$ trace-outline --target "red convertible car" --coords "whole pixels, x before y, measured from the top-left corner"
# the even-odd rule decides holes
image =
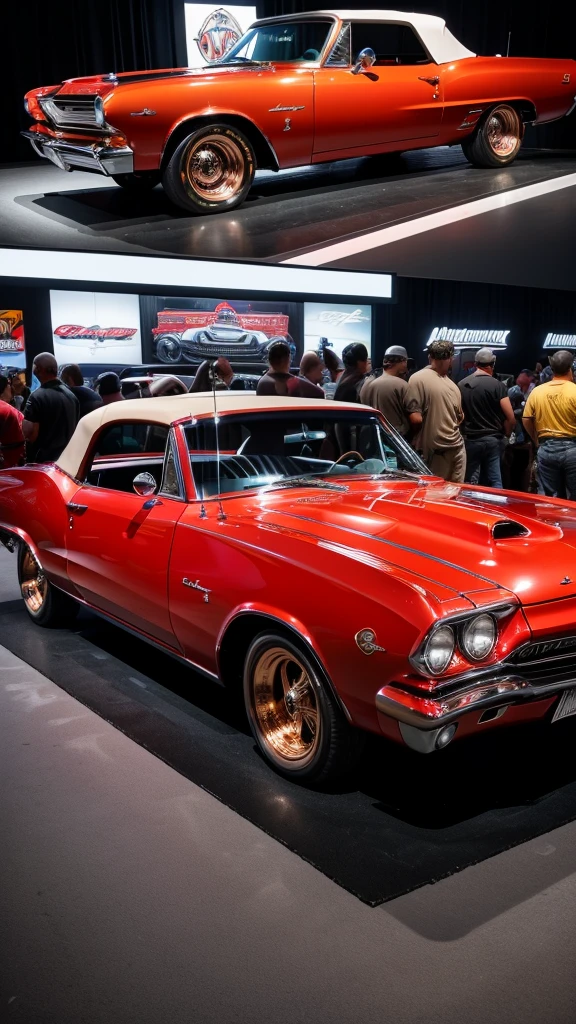
[[[211,393],[113,403],[84,417],[57,463],[0,471],[0,537],[18,553],[19,580],[26,610],[40,626],[68,621],[80,602],[243,694],[254,737],[268,762],[290,779],[317,783],[348,770],[366,730],[426,753],[446,747],[452,740],[537,719],[556,720],[576,712],[576,506],[560,500],[451,484],[430,476],[420,459],[375,410],[351,404],[261,397],[230,391],[218,396],[217,432]]]
[[[256,167],[278,169],[351,157],[460,143],[467,158],[477,166],[502,167],[516,158],[526,124],[562,119],[575,105],[576,63],[571,59],[538,59],[477,56],[457,41],[439,17],[394,11],[308,13],[256,21],[219,61],[203,68],[100,74],[29,91],[24,104],[36,124],[26,133],[37,152],[66,170],[91,170],[112,176],[117,183],[132,190],[154,187],[160,180],[171,200],[192,213],[213,213],[239,206],[249,192]]]

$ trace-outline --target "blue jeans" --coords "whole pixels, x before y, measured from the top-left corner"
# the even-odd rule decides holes
[[[490,435],[481,438],[471,439],[467,437],[465,441],[467,458],[466,481],[471,483],[502,489],[501,460],[505,445],[504,435]]]
[[[542,442],[538,450],[538,468],[545,495],[576,500],[576,438],[574,439],[547,439]]]

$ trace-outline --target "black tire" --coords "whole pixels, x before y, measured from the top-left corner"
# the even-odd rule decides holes
[[[128,191],[135,193],[142,193],[149,192],[160,183],[160,172],[151,171],[151,172],[128,173],[111,176],[116,184]]]
[[[40,565],[28,546],[21,541],[18,551],[18,578],[25,607],[30,617],[37,625],[51,628],[69,625],[75,618],[79,609],[78,603],[66,594],[54,587],[46,578]]]
[[[168,161],[162,177],[163,186],[170,200],[190,213],[202,215],[216,213],[234,209],[244,201],[251,187],[255,171],[255,154],[249,141],[237,128],[224,124],[214,124],[199,128],[180,143]]]
[[[159,336],[156,342],[156,356],[162,363],[171,364],[178,363],[182,357],[182,351],[180,339],[177,334],[169,334]]]
[[[514,108],[506,104],[499,104],[484,115],[473,135],[463,140],[461,144],[464,155],[474,166],[491,168],[507,166],[514,161],[520,149],[524,132],[524,126],[519,114]]]
[[[319,785],[331,782],[349,773],[357,760],[363,744],[363,735],[351,727],[312,657],[281,633],[263,632],[254,639],[247,653],[244,668],[244,701],[253,736],[263,756],[278,773],[294,782]],[[306,675],[306,686],[302,688],[302,674]],[[292,684],[286,691],[285,678]]]

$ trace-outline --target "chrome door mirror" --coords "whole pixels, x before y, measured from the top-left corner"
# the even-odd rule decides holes
[[[157,486],[154,476],[148,472],[141,472],[133,479],[133,488],[136,493],[141,496],[146,497],[154,493]]]
[[[368,47],[361,50],[358,55],[357,62],[350,72],[356,75],[374,65],[376,59],[376,55],[373,49]]]

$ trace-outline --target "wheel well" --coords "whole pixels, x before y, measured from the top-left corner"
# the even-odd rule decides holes
[[[518,112],[524,124],[530,123],[536,120],[537,116],[536,106],[532,102],[521,100],[523,101],[510,101],[510,105]]]
[[[239,129],[249,140],[253,147],[256,159],[256,167],[275,170],[279,170],[278,160],[271,145],[257,127],[249,120],[237,115],[218,114],[191,118],[178,125],[171,134],[166,143],[162,157],[160,169],[163,170],[177,147],[191,132],[203,126],[218,123],[228,124]]]
[[[303,651],[315,664],[319,672],[347,719],[351,721],[350,714],[337,692],[320,659],[312,647],[303,640],[299,631],[268,615],[256,613],[241,613],[230,623],[222,639],[218,656],[220,678],[227,687],[239,691],[243,684],[243,672],[244,664],[249,647],[257,635],[267,629],[282,634]]]

